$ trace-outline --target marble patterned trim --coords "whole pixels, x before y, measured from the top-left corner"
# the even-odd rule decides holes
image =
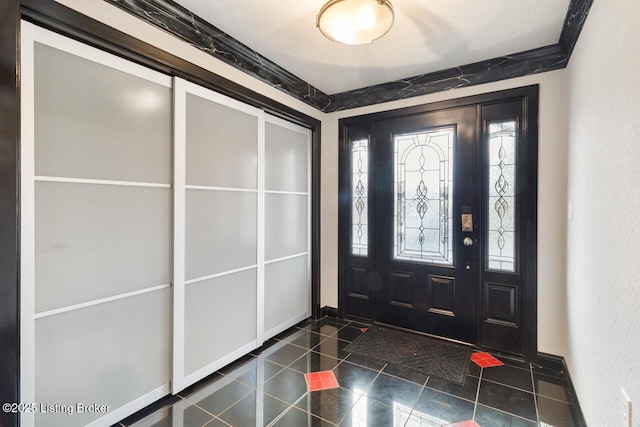
[[[271,85],[296,98],[322,111],[330,102],[327,95],[228,35],[179,5],[169,0],[104,0],[173,35],[197,48],[234,67],[239,69],[256,78]]]
[[[492,82],[565,68],[586,19],[593,0],[571,0],[559,42],[553,45],[444,70],[330,95],[324,93],[197,16],[170,0],[105,0],[193,45],[218,59],[239,69],[324,112],[338,111],[468,86]]]
[[[567,58],[557,44],[541,48],[440,71],[340,93],[331,96],[331,103],[325,111],[329,112],[348,109],[407,98],[442,91],[545,72],[566,67]]]
[[[564,23],[559,42],[561,48],[566,53],[568,58],[570,57],[578,39],[580,33],[584,25],[593,2],[593,0],[571,0]]]

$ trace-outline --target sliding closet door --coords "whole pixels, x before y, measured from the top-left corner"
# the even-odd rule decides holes
[[[22,426],[62,426],[113,423],[168,393],[171,363],[171,275],[172,189],[171,78],[23,22],[22,29],[21,248],[21,402],[38,402],[37,412],[22,414]],[[105,405],[97,410],[82,410],[92,404]],[[48,409],[47,403],[60,405]]]
[[[262,261],[259,219],[262,215],[258,192],[259,160],[259,143],[264,133],[262,111],[185,81],[174,79],[175,115],[175,247],[174,380],[173,389],[174,393],[204,377],[252,350],[262,343],[259,336],[262,300],[259,265]]]
[[[309,130],[286,121],[267,115],[265,130],[265,198],[266,224],[265,247],[265,300],[264,313],[265,340],[311,316],[310,231],[310,169],[311,135]]]

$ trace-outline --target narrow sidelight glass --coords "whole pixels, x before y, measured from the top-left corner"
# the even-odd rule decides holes
[[[514,272],[516,263],[515,248],[516,207],[515,202],[516,174],[516,120],[490,122],[488,140],[489,157],[488,164],[488,214],[487,265],[489,270]]]
[[[369,189],[368,182],[368,171],[369,141],[366,139],[352,141],[352,227],[351,250],[352,255],[368,256],[368,193]]]

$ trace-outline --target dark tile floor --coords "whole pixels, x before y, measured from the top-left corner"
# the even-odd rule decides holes
[[[464,386],[460,386],[397,367],[347,353],[343,348],[361,334],[362,324],[330,318],[324,318],[314,322],[305,322],[269,341],[263,347],[177,395],[149,408],[122,421],[118,426],[160,427],[225,426],[249,427],[260,426],[363,426],[422,427],[441,426],[471,420],[476,421],[465,425],[486,427],[507,426],[583,426],[575,407],[571,402],[566,378],[560,373],[500,358],[506,365],[482,369],[470,361]],[[327,390],[308,392],[304,373],[333,370],[340,387]]]

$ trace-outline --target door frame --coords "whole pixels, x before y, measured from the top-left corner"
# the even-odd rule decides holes
[[[376,122],[436,111],[462,107],[475,106],[477,110],[476,121],[478,132],[482,134],[483,126],[481,112],[483,106],[501,103],[517,101],[522,103],[522,124],[521,135],[525,135],[527,143],[523,145],[521,159],[525,160],[519,165],[523,169],[520,175],[521,183],[526,192],[519,195],[520,204],[522,230],[521,255],[526,261],[522,269],[522,290],[521,325],[523,337],[523,356],[528,361],[537,359],[537,210],[538,188],[538,126],[539,84],[517,88],[392,110],[345,118],[339,121],[339,169],[338,268],[338,316],[342,318],[347,317],[346,308],[348,293],[346,284],[348,279],[347,259],[350,255],[350,212],[351,208],[350,189],[350,151],[348,135],[350,129],[358,129],[362,133],[368,132],[373,138]],[[476,303],[476,347],[480,347],[480,334],[482,323],[482,288],[477,281]],[[480,178],[477,185],[482,185]]]

